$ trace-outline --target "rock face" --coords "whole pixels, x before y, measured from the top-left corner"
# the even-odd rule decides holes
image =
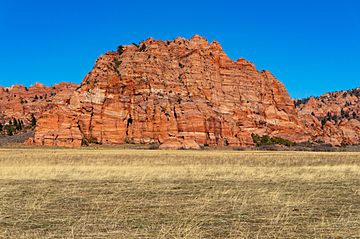
[[[202,145],[221,145],[244,146],[254,145],[251,134],[266,135],[283,138],[296,142],[310,141],[328,143],[333,145],[352,144],[360,144],[360,88],[347,91],[328,93],[316,98],[312,97],[295,101],[290,98],[284,86],[268,71],[259,72],[251,62],[241,59],[234,62],[224,53],[220,45],[215,41],[210,43],[196,34],[192,39],[177,38],[173,41],[158,41],[150,38],[139,45],[120,46],[117,52],[108,52],[100,57],[92,70],[79,85],[68,83],[63,83],[50,87],[38,83],[28,88],[18,85],[6,88],[0,86],[0,135],[5,135],[9,128],[15,129],[12,133],[24,133],[32,129],[31,125],[33,116],[37,121],[35,136],[28,143],[42,145],[75,146],[91,143],[113,144],[136,143],[161,145],[159,149],[198,149]],[[15,119],[25,127],[18,130],[15,124],[8,124]]]
[[[194,140],[190,139],[184,139],[172,138],[167,140],[162,144],[160,145],[159,149],[173,150],[186,149],[194,149],[196,150],[201,148]]]
[[[307,127],[295,108],[293,100],[289,96],[284,86],[268,71],[258,71],[253,64],[243,59],[232,62],[216,41],[210,43],[202,37],[196,35],[189,40],[178,38],[173,41],[159,41],[150,38],[139,45],[120,46],[117,52],[110,52],[101,56],[90,73],[85,77],[80,86],[64,104],[59,104],[46,111],[38,121],[34,139],[34,144],[45,145],[79,146],[85,142],[98,142],[104,144],[143,143],[158,143],[166,145],[185,144],[184,141],[195,147],[194,143],[201,145],[253,145],[251,134],[277,136],[297,142],[311,140],[317,131]]]
[[[312,97],[305,99],[296,101],[296,105],[299,112],[302,117],[305,118],[308,123],[308,127],[314,130],[313,135],[314,140],[321,141],[334,145],[349,144],[360,144],[360,88],[346,91],[328,93],[316,98]]]
[[[55,106],[67,104],[65,103],[70,97],[78,86],[78,85],[70,83],[63,83],[55,85],[51,87],[45,86],[37,82],[36,84],[28,88],[21,85],[16,85],[6,88],[0,86],[0,124],[5,125],[11,120],[15,119],[23,121],[25,125],[31,124],[32,114],[37,120],[43,113],[43,112],[48,110]]]

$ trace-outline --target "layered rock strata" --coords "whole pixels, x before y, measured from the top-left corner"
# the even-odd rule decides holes
[[[59,104],[43,114],[38,121],[33,143],[42,145],[79,146],[85,142],[96,142],[105,144],[143,143],[195,142],[199,145],[232,145],[245,146],[254,145],[250,134],[277,136],[297,142],[311,140],[314,133],[299,115],[283,84],[267,71],[258,71],[252,63],[242,59],[233,62],[224,52],[218,42],[214,41],[210,43],[202,37],[196,35],[189,40],[180,37],[173,41],[160,41],[150,38],[138,45],[120,46],[117,52],[110,52],[99,57],[94,67],[83,80],[80,86],[64,104]]]

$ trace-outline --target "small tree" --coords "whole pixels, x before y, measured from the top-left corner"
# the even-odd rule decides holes
[[[117,52],[120,56],[124,51],[124,48],[121,44],[119,47],[118,45]]]
[[[31,116],[31,125],[33,128],[36,124],[36,122],[37,122],[35,117],[33,113]]]
[[[328,112],[327,115],[327,120],[330,121],[331,120],[331,116],[332,116],[330,112]]]
[[[338,118],[337,115],[333,115],[332,118],[333,121],[337,122]]]
[[[140,52],[142,52],[146,51],[146,45],[144,42],[139,49]]]
[[[17,122],[16,118],[13,119],[13,124],[15,127],[16,129],[18,126],[18,120]]]
[[[15,119],[14,118],[14,122],[16,122],[14,125],[17,131],[18,129],[18,131],[22,130],[22,125],[20,120],[15,121],[17,120]]]
[[[324,128],[325,124],[326,124],[327,120],[326,118],[323,118],[321,121],[322,128]]]
[[[13,134],[14,130],[12,126],[8,126],[10,127],[7,127],[7,135],[9,136],[13,136]]]
[[[345,112],[342,108],[341,111],[341,117],[345,117]]]
[[[345,113],[345,118],[348,118],[346,119],[350,118],[350,115],[348,111],[346,112]]]
[[[0,122],[0,134],[3,130],[3,126]]]

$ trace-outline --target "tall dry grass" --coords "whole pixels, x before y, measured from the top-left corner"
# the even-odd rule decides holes
[[[30,149],[0,149],[0,237],[7,238],[360,238],[360,153],[353,153],[264,152],[214,151],[175,151],[133,150],[113,148],[87,149],[71,149],[34,148]]]

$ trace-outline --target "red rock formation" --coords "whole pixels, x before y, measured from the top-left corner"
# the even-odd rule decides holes
[[[44,111],[51,109],[54,105],[63,105],[79,85],[68,83],[62,83],[49,87],[43,85],[37,82],[36,84],[28,88],[21,85],[16,85],[6,88],[0,86],[0,123],[5,124],[15,118],[23,121],[25,125],[30,124],[32,113],[37,119],[42,115]]]
[[[172,138],[167,139],[164,143],[160,145],[159,149],[164,149],[169,150],[169,149],[173,150],[186,149],[194,149],[196,150],[202,148],[192,139],[186,139]]]
[[[223,51],[218,42],[208,43],[206,39],[196,35],[191,39],[177,38],[176,40],[163,42],[151,38],[141,43],[139,47],[132,45],[120,47],[118,52],[111,52],[101,56],[90,73],[86,76],[80,86],[66,104],[60,104],[42,115],[38,122],[34,139],[34,144],[51,145],[80,146],[82,141],[96,141],[103,144],[142,143],[165,143],[164,147],[174,142],[190,142],[194,141],[198,144],[209,145],[253,145],[251,137],[252,133],[282,137],[294,141],[306,141],[312,138],[313,130],[306,127],[304,122],[298,117],[298,113],[284,86],[268,71],[259,72],[253,64],[243,59],[232,61]]]
[[[316,98],[313,97],[300,101],[297,107],[301,115],[305,118],[307,122],[313,122],[309,126],[313,131],[314,139],[335,145],[348,144],[360,144],[360,87],[354,90],[328,93]]]

